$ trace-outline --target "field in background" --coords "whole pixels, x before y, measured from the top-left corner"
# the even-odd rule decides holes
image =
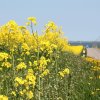
[[[100,48],[100,41],[70,41],[68,42],[72,45],[82,45],[88,48],[92,48],[92,47],[96,48]]]

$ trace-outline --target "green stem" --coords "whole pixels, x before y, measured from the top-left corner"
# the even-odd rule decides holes
[[[58,64],[56,63],[58,63],[57,59],[58,61],[57,56],[57,51],[56,49],[56,54],[55,58],[56,64],[56,91],[57,93],[56,98],[58,98],[58,80],[57,77],[58,79],[57,73],[58,75]]]
[[[39,95],[38,93],[39,100],[41,100],[40,90],[41,86],[40,87],[41,83],[40,76],[40,71],[38,71],[39,77],[38,79],[39,83]],[[37,56],[37,60],[39,64],[39,47],[38,36],[37,39],[37,49],[38,51]]]
[[[31,20],[31,30],[33,34],[33,25]]]

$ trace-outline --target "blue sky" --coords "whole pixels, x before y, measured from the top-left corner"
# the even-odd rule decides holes
[[[38,22],[38,26],[36,28],[38,31],[40,33],[46,23],[51,20],[55,22],[58,26],[62,26],[63,32],[64,32],[64,36],[68,38],[70,40],[90,40],[90,41],[93,40],[93,41],[97,39],[100,35],[100,0],[0,0],[0,25],[2,25],[12,19],[16,21],[19,25],[24,25],[27,20],[27,17],[31,16],[35,16],[36,17]]]

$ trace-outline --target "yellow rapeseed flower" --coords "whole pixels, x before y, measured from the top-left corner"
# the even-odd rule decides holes
[[[14,96],[16,96],[16,92],[14,91],[13,91],[10,93]]]
[[[36,83],[36,77],[33,73],[33,70],[32,69],[28,69],[28,72],[26,76],[27,84],[24,85],[28,86],[26,85],[32,85],[33,87],[33,89]]]
[[[33,97],[33,92],[31,91],[27,91],[26,96],[27,94],[28,99],[32,99]]]
[[[33,22],[35,26],[37,24],[36,19],[35,17],[28,17],[28,20],[32,22],[32,24]]]
[[[32,62],[30,61],[29,61],[29,66],[33,67],[32,66]]]
[[[92,66],[91,70],[96,71],[100,71],[100,67],[98,66]]]
[[[19,63],[16,67],[17,71],[22,69],[26,69],[27,67],[25,63],[23,62]]]
[[[0,52],[0,61],[7,60],[9,56],[7,53]]]
[[[0,95],[0,100],[8,100],[8,97],[3,95]]]
[[[6,68],[10,68],[11,66],[12,65],[8,62],[3,62],[1,66]]]
[[[22,97],[24,95],[23,91],[19,91],[19,93]]]
[[[39,62],[35,61],[33,62],[34,66],[37,66],[39,64],[37,63]]]
[[[29,68],[31,69],[28,69],[28,73],[34,74],[34,73],[33,69]]]
[[[21,78],[23,77],[18,78],[20,77],[16,77],[15,79],[15,83],[16,82],[21,85],[23,85],[25,81]]]
[[[22,44],[22,49],[25,51],[29,51],[30,50],[29,46],[25,43]]]
[[[42,56],[39,61],[39,65],[40,63],[39,68],[40,71],[44,71],[47,65],[48,60],[45,60],[47,59],[43,56]]]
[[[47,31],[50,30],[56,30],[57,28],[56,24],[52,21],[49,21],[47,25],[46,23]]]
[[[49,70],[47,69],[43,70],[45,71],[39,76],[42,77],[43,77],[49,74]]]
[[[58,72],[61,77],[65,77],[63,76],[68,75],[70,74],[70,70],[67,68],[66,68],[62,71],[60,71]]]
[[[60,71],[59,73],[61,77],[64,77],[64,73]]]
[[[70,72],[71,71],[67,68],[65,68],[63,72],[63,73],[68,75]]]

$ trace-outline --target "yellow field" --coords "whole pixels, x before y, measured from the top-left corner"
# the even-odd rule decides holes
[[[95,61],[90,58],[86,58],[85,60],[79,56],[82,52],[84,47],[82,46],[73,46],[69,45],[67,39],[63,37],[63,33],[61,29],[53,22],[52,21],[45,25],[45,28],[42,35],[37,35],[39,34],[32,29],[34,28],[37,23],[36,18],[32,17],[29,17],[28,20],[27,25],[29,26],[19,26],[16,22],[12,20],[0,27],[0,100],[91,100],[99,100],[99,91],[100,89],[98,84],[97,86],[97,82],[99,85],[99,78],[100,80],[99,72],[100,68],[99,64],[95,65],[94,66],[94,62],[97,63],[100,61]],[[27,27],[31,29],[31,33],[27,28]],[[96,83],[93,82],[95,81]]]

